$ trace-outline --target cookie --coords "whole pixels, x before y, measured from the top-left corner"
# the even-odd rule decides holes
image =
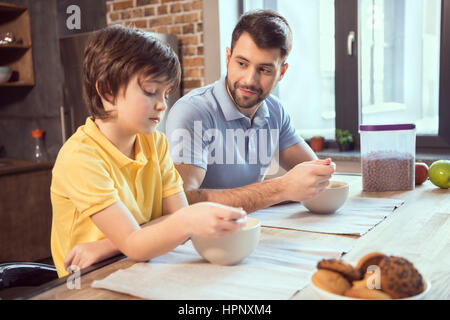
[[[379,300],[390,300],[391,298],[388,294],[380,290],[364,288],[360,288],[352,287],[352,288],[346,291],[344,295],[348,297],[356,298],[360,299]]]
[[[413,264],[404,258],[393,256],[388,256],[383,258],[379,264],[381,280],[381,290],[388,294],[394,299],[410,297],[423,292],[424,288],[424,282],[422,276],[413,265]]]
[[[314,273],[312,277],[312,281],[314,285],[324,290],[338,295],[342,295],[351,288],[350,282],[340,274],[336,272],[323,269],[321,269]]]
[[[367,271],[368,267],[374,265],[378,266],[381,261],[386,255],[382,253],[378,252],[372,252],[362,257],[358,262],[356,266],[356,267],[360,272],[360,273],[364,275]]]
[[[357,288],[368,288],[367,283],[368,278],[373,274],[371,273],[367,273],[363,276],[365,277],[361,280],[357,280],[352,282],[352,287]]]
[[[318,269],[323,269],[337,272],[341,274],[351,282],[357,280],[361,280],[362,276],[359,270],[355,268],[351,265],[341,260],[333,259],[324,259],[320,261],[319,262],[317,266]]]

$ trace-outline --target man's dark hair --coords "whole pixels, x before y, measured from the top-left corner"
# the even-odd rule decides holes
[[[120,90],[127,87],[132,77],[139,75],[138,81],[141,86],[141,79],[154,78],[165,82],[173,92],[179,85],[181,77],[181,67],[177,56],[170,47],[153,37],[149,33],[133,28],[123,27],[119,25],[114,25],[97,31],[90,39],[85,49],[84,55],[82,79],[87,106],[90,113],[93,118],[105,119],[110,118],[110,113],[104,109],[101,99],[102,98],[114,104]],[[106,96],[112,97],[113,101],[109,101]]]
[[[250,35],[257,46],[262,49],[266,49],[279,48],[283,63],[291,51],[292,45],[292,32],[288,23],[287,20],[276,12],[271,10],[259,10],[248,12],[242,15],[234,30],[232,36],[231,51],[232,53],[236,43],[243,33],[246,32]]]

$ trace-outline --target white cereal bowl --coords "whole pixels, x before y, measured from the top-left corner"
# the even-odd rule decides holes
[[[344,204],[347,199],[349,191],[349,186],[347,182],[335,181],[330,181],[330,183],[324,191],[314,198],[303,201],[301,202],[307,209],[313,213],[324,214],[329,214],[333,213],[337,210]]]
[[[223,237],[215,238],[205,238],[192,235],[191,240],[195,249],[203,258],[211,263],[221,265],[234,265],[240,262],[252,253],[259,243],[261,224],[256,218],[247,217],[246,225],[240,230],[232,234]]]
[[[311,280],[310,284],[313,289],[318,296],[323,300],[363,300],[365,299],[361,299],[334,294],[332,293],[322,289],[314,285],[313,281]],[[424,291],[417,295],[411,297],[399,299],[392,299],[395,300],[420,300],[424,299],[429,292],[431,288],[431,284],[428,280],[424,279],[424,284],[425,286]]]
[[[12,69],[10,67],[6,66],[0,66],[0,83],[6,83],[11,77],[12,73]]]

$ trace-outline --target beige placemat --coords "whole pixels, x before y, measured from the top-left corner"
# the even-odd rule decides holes
[[[392,213],[405,202],[404,200],[383,198],[369,198],[353,197],[348,199],[344,206],[334,213],[326,215],[312,213],[300,203],[294,203],[275,206],[252,213],[249,216],[259,219],[262,225],[268,227],[276,227],[306,231],[335,234],[357,235],[362,236]]]
[[[303,240],[299,238],[286,237],[262,233],[260,243],[253,253],[238,265],[232,266],[220,266],[211,264],[202,259],[195,251],[190,241],[167,254],[151,260],[147,263],[138,263],[127,269],[117,271],[102,280],[93,281],[92,287],[112,290],[147,299],[196,300],[271,299],[269,300],[288,299],[308,284],[318,261],[323,258],[339,258],[342,253],[350,250],[350,246],[338,245],[329,241],[317,240]]]

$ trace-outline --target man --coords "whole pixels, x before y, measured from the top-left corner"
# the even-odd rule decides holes
[[[279,102],[271,93],[289,68],[286,59],[292,47],[292,33],[286,20],[274,11],[262,10],[243,15],[233,31],[231,48],[227,48],[226,56],[227,68],[227,76],[211,85],[194,90],[179,100],[170,111],[167,120],[167,134],[172,157],[176,167],[184,182],[184,187],[189,203],[208,201],[216,202],[242,208],[250,212],[286,201],[301,201],[315,196],[325,189],[334,170],[330,159],[320,161],[309,146],[296,134],[289,117]],[[281,177],[263,181],[273,159],[278,160],[279,164],[289,172]]]

